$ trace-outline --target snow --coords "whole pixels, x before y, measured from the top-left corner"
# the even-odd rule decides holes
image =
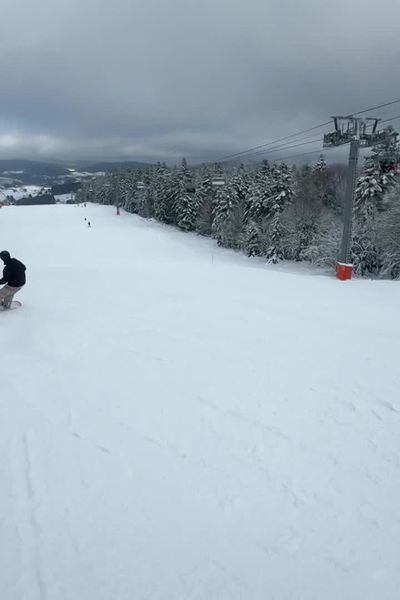
[[[30,196],[28,195],[36,196],[43,190],[47,191],[51,189],[51,188],[43,186],[31,185],[26,185],[22,186],[15,186],[7,188],[0,190],[1,194],[5,196],[12,196],[16,200],[23,198]]]
[[[400,287],[398,283],[360,280],[344,283],[320,272],[268,266],[261,261],[216,248],[216,243],[126,214],[116,215],[114,207],[55,205],[1,209],[0,244],[28,264],[28,285],[18,295],[22,309],[0,313],[1,351],[0,446],[0,596],[2,600],[396,600],[400,597],[400,379],[398,362]],[[93,222],[90,230],[83,217]]]
[[[104,171],[92,172],[81,171],[73,170],[73,173],[70,169],[72,175],[76,178],[93,178],[99,176],[104,176],[105,172]]]

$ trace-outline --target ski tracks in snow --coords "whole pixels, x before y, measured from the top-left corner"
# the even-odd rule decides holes
[[[40,500],[35,481],[32,444],[29,430],[13,438],[11,446],[10,459],[12,474],[14,503],[16,514],[16,529],[19,542],[19,548],[21,564],[20,569],[20,575],[24,583],[22,588],[31,590],[29,600],[47,600],[48,596],[43,567],[42,529],[40,525],[39,512]]]

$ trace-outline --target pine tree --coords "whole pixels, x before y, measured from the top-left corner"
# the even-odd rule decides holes
[[[214,237],[218,239],[218,244],[226,247],[237,248],[241,246],[244,223],[244,218],[247,190],[246,175],[243,166],[233,172],[232,175],[225,174],[225,185],[217,188],[215,195],[215,200],[214,219],[212,227]]]
[[[229,247],[234,245],[234,241],[230,227],[233,214],[236,208],[235,198],[230,188],[226,185],[222,188],[218,189],[216,193],[214,215],[212,227],[213,236],[217,239],[218,245]]]
[[[323,155],[322,153],[314,166],[314,172],[317,173],[325,172],[327,168],[327,164]]]
[[[215,202],[215,190],[212,184],[213,171],[211,167],[203,167],[199,173],[196,182],[196,190],[195,194],[197,209],[197,214],[195,224],[195,230],[201,235],[209,236],[212,232],[212,225],[214,216]]]
[[[171,170],[167,167],[165,163],[157,163],[156,167],[152,171],[150,187],[150,193],[152,197],[154,216],[156,219],[162,222],[168,222],[168,202],[167,204],[168,191],[170,187],[171,174]]]
[[[330,208],[337,209],[337,196],[336,183],[337,177],[334,169],[328,167],[323,155],[322,154],[310,173],[310,182],[315,189],[315,191],[321,203]]]
[[[298,261],[303,260],[308,249],[313,243],[318,228],[317,224],[322,207],[322,203],[314,179],[314,174],[321,172],[312,169],[308,164],[293,172],[294,184],[293,202],[290,208],[286,213],[285,228],[288,233],[285,254],[287,258]]]
[[[379,182],[379,175],[373,166],[367,168],[362,176],[358,180],[355,193],[354,210],[354,233],[352,245],[352,250],[353,262],[357,271],[363,275],[377,273],[379,267],[378,252],[376,244],[376,237],[375,224],[377,211],[378,199],[383,193],[383,189]]]
[[[253,221],[250,221],[245,227],[243,238],[243,248],[248,256],[258,256],[262,255],[263,251],[263,241],[261,231],[259,225]]]
[[[266,159],[254,173],[248,184],[246,196],[246,203],[245,218],[246,222],[252,221],[260,225],[264,218],[269,216],[269,212],[271,207],[270,200],[272,193],[272,170],[269,163]]]
[[[392,171],[386,172],[384,165],[387,160],[388,156],[395,156],[398,152],[397,136],[393,134],[393,129],[389,127],[387,131],[387,140],[373,147],[370,155],[366,158],[364,170],[357,183],[354,201],[354,232],[352,248],[352,259],[357,271],[364,275],[368,274],[373,275],[377,274],[381,267],[377,240],[376,223],[378,212],[385,210],[384,199],[396,183],[396,173]]]
[[[161,180],[165,186],[163,192],[162,197],[160,194],[160,199],[157,204],[156,215],[158,219],[167,224],[176,224],[176,211],[180,194],[180,184],[178,170],[175,166],[169,173],[168,176]]]
[[[273,166],[271,174],[271,195],[268,201],[269,205],[267,226],[268,234],[268,242],[266,254],[268,260],[274,263],[285,258],[285,247],[283,241],[283,228],[282,215],[285,209],[289,204],[293,194],[291,173],[286,163]]]
[[[195,194],[187,192],[187,193],[181,195],[180,199],[178,216],[177,221],[178,226],[185,231],[191,231],[195,228],[195,224],[198,210]]]
[[[128,212],[133,213],[137,213],[138,209],[137,202],[137,190],[138,176],[137,171],[129,170],[126,174],[124,179],[123,190],[123,195],[121,201],[123,208]]]
[[[377,244],[379,248],[380,264],[380,276],[395,279],[400,279],[400,185],[399,181],[388,194],[388,209],[378,214],[376,226],[377,238]]]
[[[194,229],[195,225],[198,208],[194,182],[192,173],[188,168],[186,159],[184,157],[179,172],[179,194],[176,205],[176,224],[182,229],[186,231],[190,231]]]

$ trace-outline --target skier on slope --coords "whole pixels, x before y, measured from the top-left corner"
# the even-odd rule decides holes
[[[11,303],[15,294],[25,285],[26,281],[25,273],[26,269],[25,265],[15,258],[11,258],[10,253],[7,251],[0,252],[0,257],[4,264],[3,276],[0,280],[0,284],[6,284],[0,290],[0,303],[5,309],[10,308]]]

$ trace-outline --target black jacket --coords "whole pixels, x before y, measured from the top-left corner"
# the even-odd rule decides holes
[[[25,274],[26,268],[24,264],[15,258],[10,258],[5,264],[3,272],[3,276],[0,280],[0,284],[7,284],[12,287],[22,287],[26,283],[26,279]]]

